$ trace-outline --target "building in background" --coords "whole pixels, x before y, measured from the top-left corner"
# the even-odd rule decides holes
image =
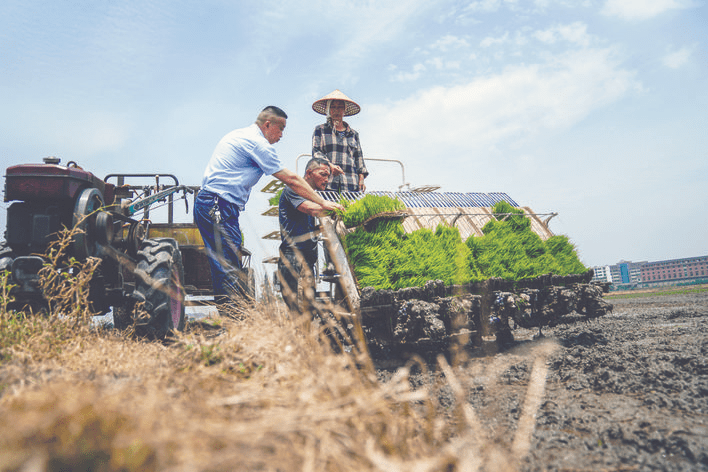
[[[594,272],[593,281],[604,282],[612,282],[611,270],[610,266],[597,266],[593,268]]]
[[[658,286],[708,282],[708,256],[693,257],[653,262],[640,262],[622,261],[613,265],[593,267],[595,273],[592,281],[612,282],[612,290],[653,287]]]
[[[622,261],[613,265],[593,267],[594,273],[593,281],[612,282],[613,288],[622,287],[637,286],[642,282],[641,273],[641,267],[648,262],[645,261],[641,262]]]
[[[647,263],[641,267],[642,277],[645,286],[674,285],[677,283],[690,282],[708,281],[708,256],[696,257],[677,259]]]

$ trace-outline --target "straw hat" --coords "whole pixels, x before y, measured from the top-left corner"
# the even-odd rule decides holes
[[[345,109],[344,116],[351,116],[360,112],[361,108],[357,103],[350,99],[339,90],[337,88],[336,90],[318,100],[313,103],[312,107],[314,111],[325,116],[327,113],[327,103],[331,100],[340,100],[345,102]]]

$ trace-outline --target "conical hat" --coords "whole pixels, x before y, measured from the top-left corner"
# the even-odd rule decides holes
[[[359,113],[361,109],[358,104],[350,99],[339,90],[338,89],[314,102],[312,106],[313,110],[319,114],[326,115],[327,103],[330,100],[340,100],[345,102],[345,109],[344,116],[351,116]]]

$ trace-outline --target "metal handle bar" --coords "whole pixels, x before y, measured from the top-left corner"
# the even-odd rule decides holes
[[[125,177],[132,178],[155,178],[159,182],[160,177],[164,177],[171,178],[173,181],[175,186],[178,186],[179,184],[177,177],[172,174],[159,174],[161,173],[154,174],[143,173],[139,174],[109,174],[104,178],[104,182],[108,182],[109,178],[116,178],[118,182],[118,185],[123,185]]]
[[[394,159],[376,158],[364,158],[365,162],[366,161],[392,162],[397,163],[401,166],[402,176],[402,184],[399,188],[403,187],[407,185],[405,177],[405,169],[403,163],[399,160]],[[305,157],[312,157],[312,154],[301,154],[296,157],[295,171],[299,176],[298,167],[298,162],[300,158]]]

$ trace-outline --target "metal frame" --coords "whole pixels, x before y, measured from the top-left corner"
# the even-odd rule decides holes
[[[405,175],[405,169],[403,163],[399,160],[394,159],[376,158],[364,158],[365,161],[369,161],[388,162],[396,163],[400,165],[402,174],[402,184],[397,188],[401,189],[404,187],[410,188],[410,184],[406,182]],[[311,154],[304,153],[297,156],[295,166],[295,171],[299,176],[298,165],[299,160],[303,157],[312,157]]]

